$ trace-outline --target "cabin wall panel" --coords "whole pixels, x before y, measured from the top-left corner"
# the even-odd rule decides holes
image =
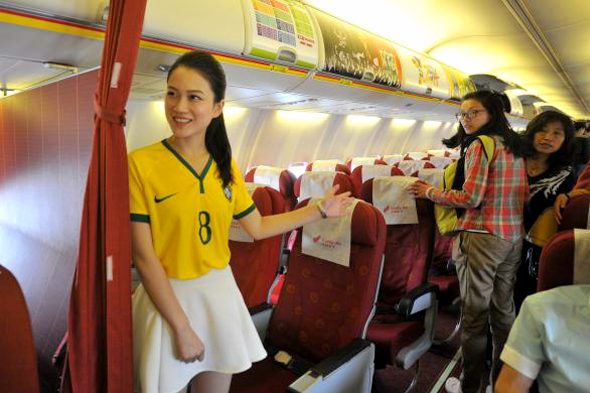
[[[442,148],[441,139],[449,137],[454,132],[455,124],[449,123],[329,114],[232,107],[226,107],[224,114],[228,135],[235,160],[242,171],[257,165],[269,165],[285,167],[294,162],[334,158],[344,160],[356,156],[368,156],[404,153],[410,151]],[[161,102],[135,100],[128,104],[127,143],[129,151],[158,141],[170,135]]]
[[[43,391],[55,391],[57,382],[56,371],[51,364],[51,358],[66,330],[70,291],[77,258],[82,207],[92,143],[93,119],[93,98],[98,72],[93,71],[0,100],[0,224],[0,262],[15,274],[23,289],[31,317]]]

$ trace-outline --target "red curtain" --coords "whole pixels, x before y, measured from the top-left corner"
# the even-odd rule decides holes
[[[82,219],[79,255],[71,296],[68,323],[68,347],[65,389],[75,393],[110,392],[133,392],[133,374],[130,270],[131,258],[126,147],[123,127],[126,104],[137,57],[145,8],[146,0],[111,0],[98,84],[95,96],[95,123],[92,155],[87,182]]]

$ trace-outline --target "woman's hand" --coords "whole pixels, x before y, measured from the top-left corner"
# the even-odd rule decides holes
[[[324,196],[319,202],[328,217],[335,217],[342,216],[348,206],[352,203],[353,199],[350,195],[352,193],[347,192],[336,195],[339,185],[335,185],[329,190],[328,190]]]
[[[417,198],[428,199],[426,192],[433,186],[430,184],[421,180],[417,180],[408,187],[408,191]]]
[[[562,216],[562,211],[565,207],[569,201],[567,194],[559,194],[556,198],[555,202],[554,203],[554,215],[556,220],[558,224],[561,224]]]
[[[175,333],[176,355],[178,359],[186,363],[191,363],[197,360],[202,361],[204,358],[204,354],[205,348],[203,342],[189,325],[181,329]]]

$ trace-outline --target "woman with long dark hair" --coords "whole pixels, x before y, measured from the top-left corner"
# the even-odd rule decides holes
[[[526,150],[526,165],[530,194],[525,206],[524,215],[524,224],[527,235],[523,243],[522,262],[518,272],[515,288],[515,304],[518,311],[525,297],[536,291],[539,260],[544,240],[549,237],[550,233],[532,233],[547,231],[547,228],[540,228],[541,222],[537,220],[547,208],[548,219],[553,219],[552,207],[559,194],[569,192],[575,184],[574,170],[572,166],[575,147],[575,140],[573,123],[569,117],[559,112],[553,111],[547,111],[538,115],[529,122],[522,138],[523,146]],[[535,229],[531,231],[536,221]]]
[[[491,327],[493,342],[493,366],[489,384],[493,384],[498,375],[500,366],[499,357],[514,319],[513,287],[520,259],[523,233],[522,216],[527,190],[525,163],[521,156],[519,137],[510,127],[505,115],[502,101],[495,93],[487,91],[476,91],[463,97],[458,115],[459,124],[457,134],[443,141],[447,147],[460,147],[461,152],[452,189],[444,191],[422,181],[416,181],[409,189],[416,197],[429,199],[438,204],[459,209],[459,215],[455,228],[452,257],[455,262],[460,283],[462,306],[462,330],[461,347],[463,358],[463,368],[462,379],[449,378],[444,386],[448,392],[476,393],[481,391],[481,379],[484,373],[488,325],[488,320]],[[484,135],[493,138],[494,147],[492,155],[488,157],[482,141],[478,137]]]
[[[266,354],[228,265],[230,257],[228,244],[230,223],[235,217],[253,239],[260,239],[276,235],[323,217],[341,215],[350,202],[349,193],[335,195],[336,187],[328,192],[320,202],[280,215],[261,217],[245,187],[243,178],[233,160],[222,114],[226,84],[223,68],[210,54],[194,50],[177,59],[168,74],[165,112],[172,136],[158,143],[136,150],[129,155],[130,199],[132,227],[133,258],[142,280],[133,297],[134,359],[136,389],[141,392],[178,392],[191,383],[191,392],[224,393],[229,390],[232,374],[247,370],[253,362],[263,359]]]

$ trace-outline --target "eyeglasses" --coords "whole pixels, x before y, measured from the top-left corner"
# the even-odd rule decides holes
[[[465,118],[466,118],[470,120],[477,116],[482,112],[486,112],[486,110],[484,109],[475,109],[465,112],[461,112],[456,114],[455,117],[456,117],[459,122]]]

